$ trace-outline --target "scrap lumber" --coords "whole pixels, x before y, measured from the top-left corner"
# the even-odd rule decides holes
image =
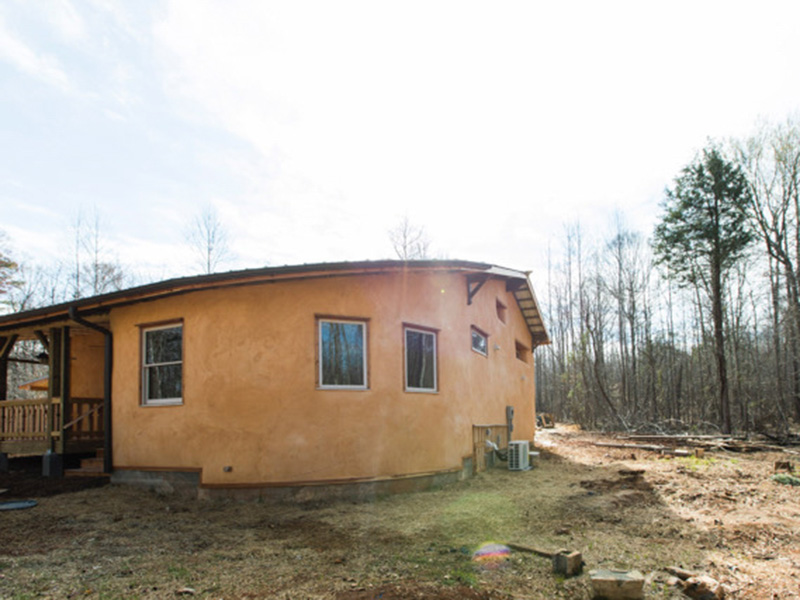
[[[553,571],[568,577],[580,574],[582,571],[584,563],[581,552],[576,551],[572,551],[565,549],[561,549],[554,552],[550,552],[536,548],[514,543],[506,543],[510,549],[535,554],[552,560]]]
[[[696,600],[724,600],[726,593],[725,588],[716,580],[706,575],[689,571],[679,567],[669,566],[664,570],[678,578],[684,594]]]
[[[643,450],[654,451],[660,451],[669,449],[665,446],[646,444],[624,443],[598,442],[594,442],[594,446],[602,447]]]
[[[595,442],[593,445],[600,447],[618,448],[622,449],[650,451],[677,456],[685,457],[692,456],[694,452],[684,449],[678,449],[666,446],[649,444],[631,444],[621,443]]]
[[[692,572],[676,566],[668,566],[664,570],[682,580],[686,580],[692,577],[696,577],[699,573]]]
[[[513,543],[509,543],[505,544],[511,549],[523,552],[532,553],[542,557],[548,558],[552,558],[555,553],[519,544]]]
[[[597,442],[596,445],[629,449],[635,449],[664,452],[676,446],[685,446],[707,450],[725,451],[742,453],[766,451],[771,452],[781,452],[796,455],[800,453],[781,445],[758,441],[748,440],[741,436],[703,435],[655,435],[631,434],[620,437],[624,440],[631,440],[631,443],[624,443],[614,444]],[[640,442],[654,442],[650,444],[644,444]]]
[[[687,440],[696,440],[700,441],[707,440],[711,441],[716,440],[745,440],[745,436],[737,436],[713,434],[628,434],[624,436],[627,439],[643,441],[668,441],[675,440],[681,442]]]

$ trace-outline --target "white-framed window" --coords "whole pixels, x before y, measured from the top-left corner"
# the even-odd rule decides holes
[[[471,346],[474,351],[484,356],[488,356],[488,335],[484,333],[484,332],[473,326],[471,329]]]
[[[319,318],[318,323],[319,338],[318,359],[319,366],[318,379],[318,387],[325,389],[367,389],[367,321],[339,319]]]
[[[405,386],[407,391],[437,392],[438,388],[437,375],[437,336],[435,331],[408,326],[404,326],[405,352]]]
[[[161,405],[182,404],[183,400],[182,392],[183,384],[182,374],[183,352],[183,323],[170,323],[156,326],[143,327],[141,331],[142,341],[142,404],[147,406],[154,405]]]

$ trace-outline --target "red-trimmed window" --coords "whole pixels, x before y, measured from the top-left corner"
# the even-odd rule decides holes
[[[424,392],[434,392],[438,391],[437,372],[437,335],[435,331],[407,326],[404,329],[405,351],[405,386],[407,391]]]
[[[161,405],[182,404],[183,326],[180,322],[142,328],[142,405]]]
[[[318,379],[319,387],[323,389],[367,389],[367,325],[365,321],[339,319],[320,319],[318,320],[319,340],[319,370]]]
[[[484,356],[488,356],[488,334],[473,326],[471,328],[471,344],[472,350]]]

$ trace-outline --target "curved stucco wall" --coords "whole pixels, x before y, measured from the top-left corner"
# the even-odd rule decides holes
[[[526,363],[515,357],[515,340],[530,348],[530,334],[504,281],[489,280],[468,306],[464,274],[398,272],[289,281],[195,292],[116,309],[110,314],[114,338],[113,410],[115,467],[137,469],[202,469],[201,482],[208,485],[274,484],[389,477],[458,469],[472,452],[472,424],[505,423],[505,405],[516,406],[514,439],[532,439],[534,432],[534,375],[532,355]],[[317,390],[316,355],[316,319],[318,315],[368,319],[368,390]],[[183,319],[183,405],[144,408],[140,401],[140,325],[177,319]],[[438,393],[404,392],[403,323],[438,329]],[[488,358],[471,350],[471,324],[490,334]],[[509,307],[505,325],[496,313],[497,299]]]

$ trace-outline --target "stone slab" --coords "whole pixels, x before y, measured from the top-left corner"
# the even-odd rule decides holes
[[[625,571],[621,570],[599,569],[590,571],[590,578],[594,592],[594,599],[615,600],[642,600],[644,596],[644,577],[642,573],[636,570]]]

